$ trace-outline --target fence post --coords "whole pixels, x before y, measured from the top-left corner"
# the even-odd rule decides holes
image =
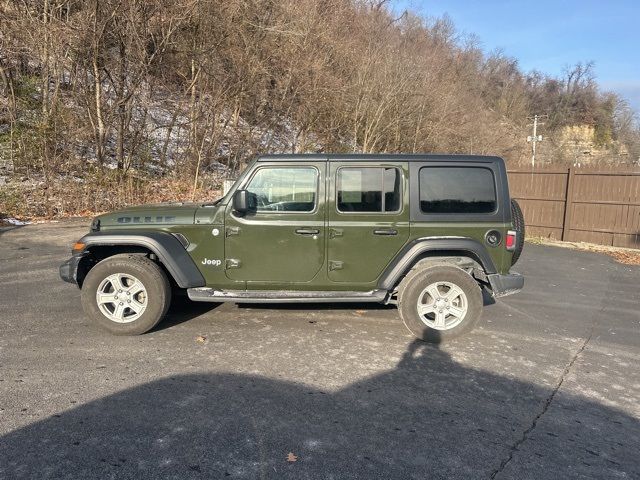
[[[573,191],[574,175],[575,175],[573,167],[569,167],[567,174],[567,180],[565,198],[564,212],[564,216],[561,241],[566,241],[570,230],[571,224],[571,218],[573,199]]]

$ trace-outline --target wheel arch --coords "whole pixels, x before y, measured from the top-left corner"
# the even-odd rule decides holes
[[[415,240],[406,245],[384,271],[378,283],[378,287],[389,291],[393,290],[415,265],[425,260],[432,259],[434,263],[439,262],[457,266],[465,263],[463,259],[468,259],[471,267],[480,268],[486,275],[496,273],[496,268],[486,248],[476,240],[464,237],[428,237]]]
[[[188,288],[201,287],[205,285],[205,281],[202,275],[180,241],[170,233],[164,232],[93,232],[78,241],[86,245],[78,265],[77,282],[80,287],[84,278],[91,268],[100,261],[111,256],[124,253],[138,254],[152,256],[180,288]]]

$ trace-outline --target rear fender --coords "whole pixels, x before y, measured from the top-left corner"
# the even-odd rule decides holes
[[[486,275],[498,273],[486,248],[479,242],[473,239],[464,237],[423,237],[408,243],[388,266],[378,282],[378,288],[384,289],[388,291],[392,290],[410,269],[419,261],[426,257],[441,254],[446,257],[457,256],[465,256],[470,258],[482,267]]]

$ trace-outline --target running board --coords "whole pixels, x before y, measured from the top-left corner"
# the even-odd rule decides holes
[[[306,303],[371,302],[384,302],[387,295],[387,290],[373,290],[364,292],[352,291],[301,291],[279,290],[220,290],[204,287],[187,289],[188,296],[192,301],[207,302],[263,303]]]

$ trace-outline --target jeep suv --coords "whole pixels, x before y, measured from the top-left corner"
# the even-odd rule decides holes
[[[469,332],[480,319],[484,288],[495,298],[517,292],[523,287],[523,276],[508,272],[521,253],[524,237],[524,222],[518,204],[510,199],[504,161],[500,157],[436,155],[313,155],[267,155],[254,160],[224,197],[211,203],[193,204],[180,203],[133,207],[94,218],[90,232],[73,245],[72,257],[59,268],[62,279],[80,286],[83,307],[87,315],[113,334],[132,335],[147,332],[161,320],[169,306],[173,289],[186,289],[189,299],[200,302],[274,303],[283,302],[375,302],[397,305],[401,320],[416,337],[435,343]]]

